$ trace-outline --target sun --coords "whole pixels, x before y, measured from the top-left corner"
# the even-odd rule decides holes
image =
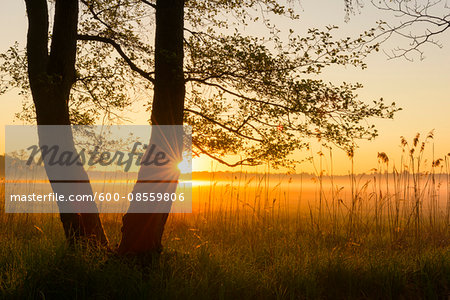
[[[184,174],[193,172],[192,171],[192,165],[185,157],[179,164],[178,162],[177,168],[180,172]]]

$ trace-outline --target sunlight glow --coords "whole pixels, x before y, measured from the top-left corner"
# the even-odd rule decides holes
[[[178,163],[177,167],[180,172],[184,174],[192,172],[192,167],[190,163],[188,162],[186,158],[185,158],[179,163]]]

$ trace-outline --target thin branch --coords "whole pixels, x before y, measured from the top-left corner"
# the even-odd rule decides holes
[[[155,9],[157,8],[156,4],[150,2],[146,0],[141,0],[141,3],[142,1],[145,5],[146,4]]]
[[[83,0],[80,1],[86,6],[93,16],[93,18],[100,22],[102,24],[112,32],[114,32],[110,25],[103,21],[99,16],[100,13],[96,13],[92,5],[91,5],[87,2],[89,1]]]
[[[194,78],[187,78],[186,81],[192,81],[207,85],[208,86],[215,87],[229,94],[240,98],[249,101],[258,103],[277,107],[282,108],[288,111],[292,110],[288,107],[280,104],[270,102],[248,97],[235,92],[229,90],[220,85],[215,83],[211,83],[200,79]]]
[[[152,72],[147,72],[138,67],[125,53],[122,49],[120,45],[118,44],[113,40],[109,38],[99,36],[85,35],[79,35],[77,36],[78,40],[91,41],[96,41],[104,43],[111,45],[124,60],[130,67],[132,70],[136,72],[143,77],[153,83],[154,83],[154,78],[150,75],[154,73]]]
[[[423,53],[421,49],[424,44],[434,44],[441,48],[443,46],[432,38],[437,35],[441,34],[450,28],[450,21],[447,19],[450,14],[434,15],[427,11],[443,1],[439,0],[432,2],[428,1],[425,5],[419,5],[416,1],[412,4],[405,1],[397,0],[388,2],[385,0],[378,2],[372,1],[372,3],[377,9],[394,13],[397,18],[406,18],[406,20],[402,20],[399,24],[394,26],[383,22],[382,25],[387,25],[386,29],[371,40],[381,39],[381,44],[388,39],[395,33],[403,38],[411,40],[410,47],[403,48],[399,47],[386,54],[390,59],[402,57],[412,61],[408,54],[413,53],[418,53],[421,59],[423,58]],[[424,23],[430,26],[425,33],[417,34],[410,32],[406,32],[408,28],[412,28],[416,25]],[[442,8],[448,8],[447,6]]]
[[[199,144],[192,140],[192,144],[200,150],[200,152],[217,161],[220,163],[225,165],[229,167],[244,166],[256,166],[261,164],[262,163],[255,162],[251,162],[251,160],[249,159],[245,159],[238,161],[235,163],[229,163],[224,160],[217,157],[211,154],[207,151],[200,147]]]
[[[185,108],[184,111],[190,112],[199,116],[214,124],[215,124],[227,130],[236,134],[237,135],[247,139],[259,142],[263,142],[265,140],[255,138],[250,136],[245,135],[239,132],[239,129],[243,127],[247,121],[246,119],[243,124],[237,129],[234,129],[227,126],[213,119],[206,116],[200,112]]]

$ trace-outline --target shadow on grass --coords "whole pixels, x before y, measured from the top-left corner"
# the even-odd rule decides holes
[[[22,255],[10,253],[12,261],[2,267],[2,281],[1,290],[3,298],[20,299],[165,299],[169,298],[212,299],[270,299],[274,298],[323,299],[447,299],[450,274],[450,266],[448,260],[448,252],[426,252],[416,257],[395,256],[383,258],[382,253],[375,253],[373,257],[366,260],[351,257],[338,253],[325,257],[311,256],[302,263],[288,257],[275,257],[259,262],[245,261],[239,256],[230,259],[228,255],[220,256],[206,247],[189,254],[182,254],[172,251],[165,251],[157,258],[138,259],[118,257],[104,250],[98,249],[71,249],[62,244],[55,246],[40,244],[22,252]]]

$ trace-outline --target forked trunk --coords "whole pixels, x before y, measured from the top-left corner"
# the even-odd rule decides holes
[[[37,125],[70,125],[68,102],[71,88],[75,80],[76,41],[78,17],[78,0],[56,0],[55,9],[55,14],[50,54],[48,52],[48,9],[46,0],[25,0],[29,24],[27,38],[28,73],[33,100],[36,107]],[[107,241],[98,213],[59,213],[63,225],[66,237],[72,243],[80,238],[85,237],[105,245]],[[74,152],[75,148],[71,130],[67,128],[68,135],[52,137],[39,130],[40,145],[56,142],[64,144]],[[81,167],[73,171],[83,178],[88,179],[87,173]],[[49,180],[55,180],[54,176],[45,165]],[[60,187],[52,184],[53,191],[57,192]],[[79,186],[74,186],[74,190],[78,190]],[[87,205],[96,205],[92,203]]]

